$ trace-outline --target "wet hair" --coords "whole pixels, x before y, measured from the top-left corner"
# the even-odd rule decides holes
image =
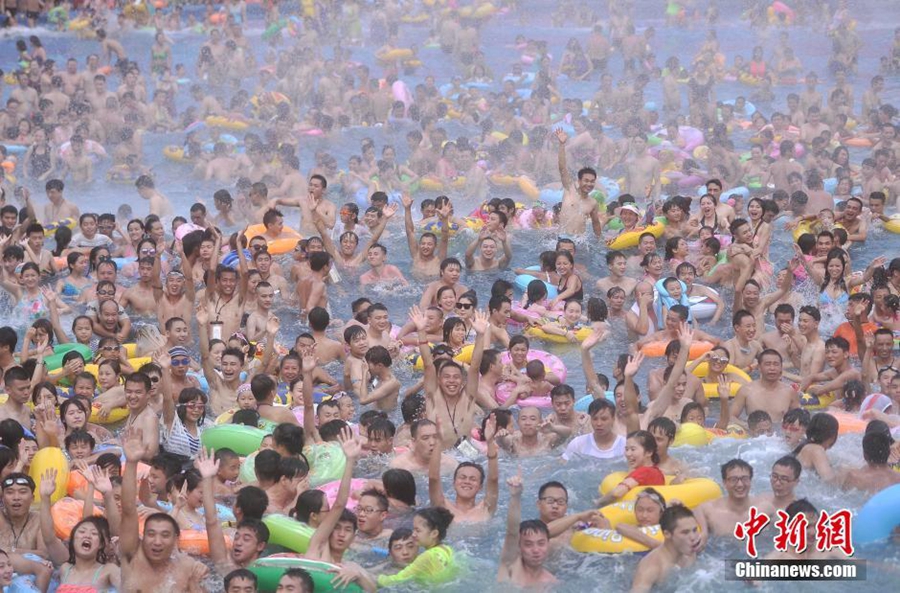
[[[150,522],[165,522],[170,524],[176,537],[180,536],[180,528],[176,520],[168,514],[163,512],[156,512],[147,517],[145,523],[145,530]]]
[[[616,410],[616,405],[605,398],[600,398],[592,401],[588,408],[588,413],[591,418],[593,418],[604,410],[608,411],[613,416],[615,416]]]
[[[407,470],[397,468],[393,468],[384,472],[382,476],[382,480],[387,498],[393,498],[402,502],[411,507],[416,506],[416,484],[414,476]]]
[[[279,580],[286,577],[290,579],[299,580],[302,584],[302,590],[311,592],[314,591],[315,584],[313,579],[309,572],[301,568],[289,568],[282,574]]]
[[[626,439],[633,439],[637,440],[645,451],[651,453],[651,459],[654,465],[658,464],[660,460],[656,441],[652,434],[645,430],[639,430],[631,432],[627,435]]]
[[[733,458],[721,466],[721,478],[724,480],[729,472],[733,469],[744,469],[748,471],[752,479],[753,475],[753,467],[748,463],[742,459],[737,458]]]
[[[483,467],[479,464],[473,462],[467,461],[459,463],[453,474],[453,479],[455,480],[460,471],[465,468],[470,467],[475,469],[478,471],[480,478],[479,484],[483,485],[485,477],[485,473]]]
[[[304,444],[304,431],[302,427],[288,423],[281,423],[275,427],[272,433],[274,444],[283,448],[291,455],[302,455],[302,451]]]
[[[678,504],[671,504],[663,512],[660,519],[660,527],[663,532],[673,533],[678,521],[685,518],[694,518],[694,514],[688,507]]]
[[[425,410],[425,397],[419,393],[410,395],[403,399],[400,405],[401,413],[404,423],[410,424],[424,414]]]
[[[785,511],[790,519],[791,518],[801,513],[806,514],[818,515],[818,511],[815,506],[810,503],[807,498],[801,498],[790,503],[785,509]]]
[[[753,430],[761,423],[766,421],[771,422],[771,416],[764,410],[756,410],[749,414],[747,418],[748,427]]]
[[[438,541],[440,542],[444,540],[446,536],[448,528],[454,519],[454,515],[448,510],[442,507],[428,507],[417,511],[414,515],[421,518],[428,524],[431,529],[438,531]]]
[[[323,504],[327,499],[324,492],[316,489],[307,490],[300,494],[295,504],[294,508],[290,510],[289,516],[298,521],[308,524],[312,513],[320,513]]]
[[[797,455],[804,445],[808,443],[821,445],[831,439],[837,439],[839,431],[839,424],[837,419],[832,415],[825,413],[817,413],[812,416],[806,430],[806,440],[793,452]]]
[[[74,566],[76,559],[74,536],[75,532],[83,525],[87,524],[92,525],[97,529],[99,537],[99,545],[96,557],[96,561],[101,564],[106,564],[108,560],[106,553],[107,542],[110,540],[110,530],[108,520],[104,517],[93,516],[80,520],[71,530],[67,545],[69,554],[68,562]]]
[[[388,542],[388,550],[392,547],[394,543],[400,541],[410,539],[412,538],[412,531],[408,528],[398,528],[393,531],[390,536]]]
[[[677,431],[677,427],[674,421],[669,418],[664,416],[660,416],[651,421],[648,425],[647,430],[651,435],[654,430],[658,430],[667,436],[670,440],[674,439]]]
[[[862,400],[866,397],[867,391],[866,387],[863,382],[855,379],[846,382],[843,388],[843,403],[846,411],[852,411],[860,406]]]
[[[791,470],[795,480],[799,478],[802,472],[802,465],[796,457],[792,455],[785,455],[777,460],[773,465],[773,467],[777,466],[786,467]]]
[[[238,568],[225,575],[223,584],[225,592],[229,589],[231,582],[236,579],[245,579],[251,581],[255,589],[257,588],[258,584],[257,576],[251,571],[245,568]]]

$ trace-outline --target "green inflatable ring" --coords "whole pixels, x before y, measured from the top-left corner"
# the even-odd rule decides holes
[[[53,347],[54,354],[44,359],[47,370],[51,371],[59,369],[63,366],[63,359],[66,354],[71,351],[75,351],[82,355],[86,362],[91,362],[93,359],[93,352],[90,347],[79,343],[69,343],[65,344],[60,344]]]
[[[255,466],[256,451],[246,457],[242,463],[239,472],[239,479],[244,484],[248,484],[256,481]]]
[[[307,551],[310,539],[315,531],[313,527],[282,514],[272,514],[264,517],[263,522],[270,531],[269,544],[283,547],[297,553],[302,554]]]
[[[268,433],[258,428],[234,424],[222,424],[204,430],[201,434],[201,443],[203,447],[216,450],[226,448],[230,449],[239,455],[244,456],[249,455],[259,449],[263,439]]]
[[[614,216],[616,217],[611,218],[607,224],[607,228],[611,230],[620,230],[624,228],[624,226],[618,216]]]
[[[360,593],[364,591],[354,582],[345,588],[337,589],[330,583],[334,577],[332,570],[340,568],[332,564],[324,562],[311,560],[288,554],[280,554],[258,559],[247,568],[257,576],[259,591],[263,593],[276,591],[280,578],[286,570],[293,568],[300,568],[306,570],[313,579],[315,593],[327,593],[333,591],[342,591],[352,593]]]
[[[326,442],[304,448],[304,453],[308,458],[310,465],[309,479],[311,488],[316,488],[321,485],[341,479],[346,465],[346,458],[339,444],[332,442]]]

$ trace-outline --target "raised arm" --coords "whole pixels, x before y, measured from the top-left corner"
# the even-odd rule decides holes
[[[581,344],[581,353],[582,369],[585,377],[587,390],[596,397],[601,397],[606,395],[597,379],[597,376],[591,354],[591,350],[601,339],[605,332],[599,329],[595,329]]]
[[[141,541],[138,534],[137,495],[137,463],[143,459],[144,453],[143,434],[140,428],[130,427],[125,430],[123,438],[123,447],[126,460],[122,481],[121,514],[122,512],[121,529],[119,540],[119,548],[122,555],[125,559],[130,561],[137,553]]]
[[[343,452],[346,457],[346,462],[344,471],[335,501],[330,510],[322,520],[310,540],[308,550],[313,553],[318,553],[319,549],[326,545],[344,510],[349,499],[350,489],[354,466],[362,451],[359,440],[353,434],[349,427],[345,427],[339,436]]]
[[[404,224],[408,247],[413,263],[415,261],[418,251],[416,239],[416,234],[411,211],[413,200],[408,194],[404,194],[401,196],[401,200],[404,210]]]
[[[487,481],[487,485],[485,493],[484,504],[488,512],[492,516],[496,513],[499,496],[499,464],[498,460],[499,452],[499,448],[496,439],[497,434],[496,415],[491,415],[488,419],[485,426],[485,437],[487,441],[487,456],[488,462]]]
[[[205,304],[199,303],[196,308],[195,314],[198,326],[198,334],[201,362],[204,375],[208,383],[211,387],[220,384],[220,378],[215,369],[214,363],[210,354],[208,331],[209,315]]]
[[[321,443],[322,441],[315,423],[315,414],[313,394],[313,373],[318,363],[313,350],[302,352],[303,390],[304,424],[303,428],[306,435],[315,443]]]
[[[437,446],[433,448],[429,462],[428,480],[429,502],[430,506],[435,506],[446,507],[446,500],[441,481],[442,447]],[[442,429],[439,415],[436,420],[438,435],[442,434]]]
[[[764,311],[768,309],[772,304],[785,297],[792,287],[794,279],[794,272],[800,263],[796,258],[792,258],[789,262],[786,268],[787,272],[778,287],[776,291],[767,295],[761,299],[760,310]]]
[[[568,191],[572,189],[573,185],[571,175],[568,169],[566,154],[566,143],[568,139],[568,135],[561,129],[557,128],[554,133],[559,143],[558,154],[558,166],[560,177],[564,190]]]
[[[509,566],[515,562],[519,556],[519,530],[521,515],[521,500],[523,489],[521,473],[521,468],[518,474],[507,479],[510,496],[507,516],[505,537],[500,559],[500,570],[509,570]]]
[[[52,562],[56,565],[60,565],[69,560],[69,552],[66,546],[56,537],[51,512],[51,498],[56,488],[57,469],[47,469],[41,476],[39,490],[41,500],[40,505],[40,530],[44,545]]]
[[[678,333],[681,347],[668,379],[655,400],[648,405],[647,416],[648,423],[654,419],[664,414],[673,399],[675,388],[685,371],[687,359],[688,359],[690,348],[694,338],[694,332],[687,323],[682,323]]]
[[[639,352],[635,356],[631,356],[624,370],[625,381],[624,388],[625,416],[626,434],[640,429],[639,400],[637,391],[634,381],[634,377],[638,371],[645,356]]]
[[[489,330],[490,326],[487,314],[480,310],[476,310],[474,315],[473,328],[476,332],[473,352],[467,373],[467,379],[465,392],[469,399],[468,405],[471,405],[477,398],[480,375],[480,367],[483,356],[485,341],[484,336]]]
[[[201,446],[194,464],[195,468],[199,471],[202,479],[202,498],[205,522],[209,544],[209,555],[216,567],[227,567],[228,561],[228,553],[221,522],[218,517],[214,494],[215,486],[214,480],[219,468],[219,463],[214,457],[211,451]]]

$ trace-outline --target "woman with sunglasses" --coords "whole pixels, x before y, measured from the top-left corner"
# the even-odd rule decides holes
[[[702,384],[713,385],[718,385],[720,377],[724,376],[729,383],[747,384],[749,381],[741,374],[730,372],[726,370],[730,362],[730,354],[726,347],[720,345],[703,354],[688,365],[687,372],[693,372],[695,368],[703,362],[707,362],[707,375],[701,379]]]
[[[176,403],[172,397],[163,396],[162,430],[160,446],[168,453],[195,458],[200,448],[200,434],[207,428],[213,426],[212,422],[206,418],[206,406],[208,399],[200,388],[188,387],[180,391]],[[184,356],[180,349],[174,348],[167,352],[163,351],[156,355],[157,364],[162,368],[162,393],[167,394],[173,393],[169,373],[182,366]]]

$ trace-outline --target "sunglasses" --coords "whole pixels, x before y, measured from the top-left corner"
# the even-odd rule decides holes
[[[118,350],[118,346],[103,346],[99,348],[102,351],[116,351]]]
[[[473,308],[475,304],[471,303],[457,303],[456,306],[457,309],[468,310]]]
[[[34,486],[33,482],[29,478],[23,477],[18,477],[14,478],[8,478],[2,481],[2,488],[5,489],[14,485],[29,486],[33,490]]]
[[[151,383],[157,383],[160,381],[160,377],[152,376],[150,378]]]
[[[98,290],[97,289],[96,294],[100,296],[113,296],[117,293],[113,290],[114,291],[104,290]]]
[[[268,248],[267,244],[259,244],[255,245],[251,245],[251,248],[255,251],[260,251],[267,252]]]
[[[187,366],[190,364],[190,360],[187,358],[183,358],[185,359],[172,359],[171,362],[171,366],[174,367]]]
[[[201,409],[205,407],[205,403],[194,401],[196,402],[191,402],[184,404],[181,405],[186,408],[197,409]]]

